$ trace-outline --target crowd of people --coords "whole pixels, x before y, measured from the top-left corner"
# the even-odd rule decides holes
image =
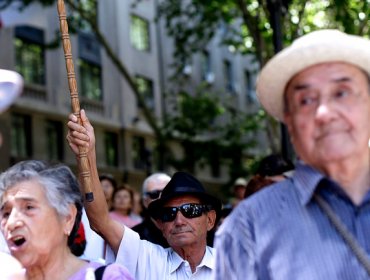
[[[153,173],[143,181],[141,193],[141,213],[136,213],[134,190],[127,184],[119,184],[111,174],[99,174],[96,155],[94,129],[83,109],[80,113],[80,123],[74,114],[69,115],[67,141],[79,164],[79,148],[86,148],[91,181],[87,187],[85,181],[80,182],[65,164],[54,165],[38,160],[18,162],[0,175],[0,211],[1,215],[0,254],[0,279],[217,279],[370,279],[370,148],[370,40],[347,34],[337,30],[319,30],[303,36],[271,59],[261,70],[257,83],[257,94],[261,104],[268,113],[286,125],[297,157],[294,163],[276,153],[262,159],[251,178],[236,178],[231,190],[233,197],[223,203],[220,199],[208,193],[202,183],[190,173],[179,171],[171,175],[163,173]],[[86,188],[93,190],[94,201],[84,201],[80,191]],[[20,92],[21,80],[13,83],[16,95]],[[11,103],[2,104],[0,93],[0,111]]]

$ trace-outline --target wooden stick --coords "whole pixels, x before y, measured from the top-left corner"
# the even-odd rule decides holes
[[[73,60],[72,55],[71,44],[69,35],[67,19],[64,2],[63,0],[58,0],[57,4],[60,24],[61,37],[62,41],[65,59],[67,74],[69,88],[71,100],[72,112],[77,116],[79,124],[81,124],[80,111],[80,105],[78,95],[77,83],[76,81]],[[91,183],[89,167],[89,163],[87,157],[87,147],[79,147],[79,165],[80,175],[82,178],[82,183],[85,193],[85,200],[89,202],[94,200],[93,192],[91,190]]]

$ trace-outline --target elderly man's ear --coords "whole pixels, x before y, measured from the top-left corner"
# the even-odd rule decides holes
[[[207,213],[207,231],[210,231],[213,227],[214,229],[216,218],[216,211],[214,210],[212,210]]]

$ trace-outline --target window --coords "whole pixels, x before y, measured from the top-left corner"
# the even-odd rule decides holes
[[[146,106],[150,109],[154,109],[155,107],[154,96],[153,83],[151,80],[139,75],[138,74],[135,78],[136,83],[138,91],[143,95]],[[139,107],[141,107],[140,105],[139,103]]]
[[[32,153],[32,145],[31,120],[30,116],[21,114],[13,114],[11,122],[12,123],[11,130],[11,157],[19,159],[23,159],[31,157]]]
[[[204,81],[209,82],[211,73],[211,62],[210,55],[208,51],[204,51],[202,52],[201,61],[201,69],[202,73],[201,73],[203,82]]]
[[[134,167],[138,169],[146,169],[150,165],[149,158],[149,152],[146,148],[145,143],[145,139],[142,137],[135,136],[134,138],[133,136],[133,150],[132,148],[133,153],[132,155],[133,157]]]
[[[16,71],[20,73],[23,77],[26,83],[36,84],[41,85],[45,85],[45,67],[44,46],[43,48],[44,40],[44,35],[43,31],[32,27],[26,26],[19,26],[15,28],[15,40],[14,38],[15,49]]]
[[[257,100],[256,99],[253,88],[252,76],[250,72],[251,71],[245,70],[244,75],[245,84],[246,96],[247,103],[253,103]]]
[[[149,23],[146,20],[140,17],[135,15],[131,15],[131,23],[130,34],[131,44],[137,49],[141,51],[149,51],[150,49]]]
[[[227,60],[224,60],[223,71],[224,71],[225,85],[226,90],[230,92],[234,92],[234,86],[233,75],[231,62]]]
[[[102,88],[102,74],[101,61],[100,46],[93,34],[87,33],[79,33],[78,37],[79,57],[77,62],[79,70],[79,75],[81,96],[85,97],[90,100],[97,101],[102,101],[103,97]]]
[[[109,166],[117,167],[118,165],[118,136],[116,133],[110,132],[105,132],[104,138],[105,146],[105,154],[106,164]]]
[[[64,156],[64,146],[63,125],[61,122],[53,121],[47,121],[46,124],[46,141],[47,157],[49,161],[62,161]]]
[[[79,59],[78,64],[80,75],[81,95],[91,100],[98,101],[102,101],[102,90],[101,67],[98,65],[89,62],[83,59]]]

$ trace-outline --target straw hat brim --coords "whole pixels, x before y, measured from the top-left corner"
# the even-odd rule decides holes
[[[308,34],[298,39],[289,47],[283,50],[270,60],[261,71],[257,80],[257,95],[260,102],[268,113],[280,121],[284,122],[284,94],[286,86],[291,79],[297,74],[308,67],[319,64],[329,62],[342,62],[354,65],[365,71],[370,75],[370,40],[360,37],[346,34],[337,30],[320,30]]]

